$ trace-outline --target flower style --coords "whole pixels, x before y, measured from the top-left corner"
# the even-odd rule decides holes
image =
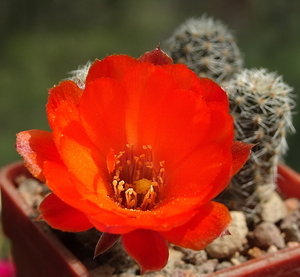
[[[71,232],[80,232],[94,227],[103,232],[95,251],[96,256],[105,251],[120,237],[127,253],[139,263],[142,272],[164,268],[168,259],[168,242],[184,247],[196,250],[203,249],[216,238],[225,233],[230,222],[230,215],[226,207],[216,202],[210,201],[224,189],[234,174],[240,169],[247,159],[252,146],[239,142],[234,142],[233,120],[228,111],[228,102],[226,94],[219,86],[209,79],[199,78],[183,64],[174,65],[169,57],[158,48],[137,59],[124,55],[113,55],[94,62],[89,70],[83,87],[70,80],[64,81],[50,90],[47,111],[48,120],[52,131],[32,130],[21,132],[17,135],[16,150],[23,156],[25,164],[33,175],[46,183],[52,192],[44,200],[40,206],[41,217],[54,228]]]

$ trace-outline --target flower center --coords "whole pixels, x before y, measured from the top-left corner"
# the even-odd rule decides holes
[[[148,210],[152,209],[159,201],[159,194],[164,182],[164,161],[160,162],[157,170],[155,170],[152,153],[152,149],[151,145],[145,146],[142,147],[142,153],[139,157],[134,155],[133,145],[126,144],[126,151],[121,151],[115,158],[114,168],[112,172],[112,185],[114,193],[113,199],[126,209]]]

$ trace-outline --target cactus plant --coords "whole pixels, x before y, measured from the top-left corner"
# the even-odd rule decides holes
[[[212,79],[222,85],[228,81],[234,74],[242,70],[242,61],[240,51],[230,30],[220,21],[204,15],[197,19],[191,18],[177,28],[172,35],[166,42],[166,52],[171,56],[175,63],[184,63],[200,77],[207,77]]]
[[[292,93],[292,88],[283,82],[282,77],[273,72],[269,73],[266,69],[245,69],[231,79],[226,89],[229,98],[231,113],[234,119],[235,129],[235,139],[249,143],[256,144],[252,151],[250,158],[246,164],[238,174],[234,176],[228,189],[220,197],[226,204],[232,208],[241,208],[248,215],[259,212],[261,202],[267,200],[270,194],[276,187],[277,167],[278,163],[287,150],[286,133],[295,131],[292,122],[292,114],[291,110],[295,105]]]

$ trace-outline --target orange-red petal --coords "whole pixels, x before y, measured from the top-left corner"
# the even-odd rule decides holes
[[[238,141],[233,141],[231,149],[232,155],[232,161],[231,176],[234,176],[242,167],[246,162],[248,159],[251,152],[252,147],[254,146],[253,144],[249,144]]]
[[[53,228],[68,232],[80,232],[85,231],[93,227],[93,226],[87,218],[85,214],[73,208],[62,201],[55,194],[51,193],[46,197],[40,205],[39,208],[42,218],[47,221],[48,224]]]
[[[197,95],[190,91],[178,89],[178,85],[172,76],[161,67],[150,66],[149,64],[141,64],[134,67],[126,74],[121,82],[127,93],[128,97],[128,104],[126,108],[126,126],[128,142],[138,148],[144,145],[151,145],[153,149],[154,159],[158,161],[168,160],[170,166],[174,165],[183,158],[186,154],[191,152],[204,138],[209,127],[210,121],[210,117],[209,110],[205,102],[200,95]],[[197,135],[194,134],[197,130]]]
[[[218,102],[223,104],[228,110],[229,112],[229,105],[228,98],[225,91],[217,84],[213,81],[211,79],[205,78],[200,78],[200,82],[202,87],[201,90],[205,96],[204,97],[206,101],[211,102]]]
[[[228,227],[231,221],[231,217],[227,208],[222,204],[215,202],[209,202],[199,208],[198,213],[189,221],[185,224],[166,232],[159,232],[165,239],[174,244],[182,247],[189,248],[195,250],[201,250],[205,248],[211,242],[222,234]]]
[[[152,210],[148,211],[132,210],[123,208],[111,199],[100,186],[98,190],[93,193],[86,188],[84,184],[82,184],[69,172],[65,166],[57,163],[49,162],[45,162],[45,174],[49,188],[63,201],[74,208],[86,214],[91,222],[98,230],[109,233],[120,234],[130,232],[136,229],[145,228],[160,231],[167,230],[184,223],[197,212],[192,209],[199,206],[199,201],[198,197],[178,197],[174,199],[165,200]]]
[[[65,81],[56,86],[49,90],[49,97],[47,105],[47,112],[49,124],[52,130],[55,143],[59,146],[59,140],[62,134],[62,131],[66,128],[73,122],[80,122],[79,114],[78,109],[78,104],[80,100],[82,95],[82,91],[74,82],[70,81]]]
[[[206,103],[202,98],[187,90],[173,90],[171,99],[165,99],[160,110],[156,110],[154,105],[152,109],[154,115],[152,119],[148,119],[146,112],[140,114],[141,121],[139,125],[141,127],[138,132],[141,140],[145,140],[150,137],[152,132],[153,139],[152,140],[153,151],[157,160],[160,161],[165,160],[166,166],[173,170],[189,155],[198,147],[205,138],[209,129],[211,121],[210,110]],[[168,110],[163,109],[168,105]],[[156,118],[156,123],[152,121]],[[144,121],[145,127],[142,125]]]
[[[134,144],[135,147],[139,148],[144,144],[152,144],[155,136],[157,122],[159,113],[165,108],[162,105],[170,90],[176,89],[176,85],[172,79],[169,78],[161,68],[147,63],[140,63],[129,70],[124,76],[121,81],[121,83],[124,88],[126,95],[126,119],[125,124],[127,139],[128,143]],[[145,137],[140,133],[148,130],[152,130],[146,142],[140,139]],[[155,124],[149,126],[149,121]],[[156,101],[152,102],[154,97],[156,97]],[[165,80],[162,84],[161,80]],[[159,91],[159,94],[154,92]]]
[[[48,108],[48,113],[52,115],[49,118],[49,122],[52,127],[54,140],[55,143],[62,160],[67,167],[77,178],[81,182],[92,192],[93,192],[100,181],[105,185],[107,176],[106,157],[92,141],[82,125],[81,119],[79,113],[78,106],[81,96],[76,98],[67,95],[74,93],[78,95],[78,87],[73,83],[69,81],[66,81],[57,86],[50,91],[49,101]],[[110,187],[106,186],[102,186],[108,194]],[[70,97],[73,100],[67,101]],[[70,90],[67,92],[67,87]]]
[[[60,162],[60,158],[53,140],[53,137],[51,132],[40,130],[30,130],[28,131],[24,131],[17,134],[16,148],[19,153],[24,159],[25,164],[31,174],[42,181],[46,181],[43,173],[44,161],[48,160]]]
[[[211,115],[211,122],[209,132],[208,130],[206,138],[203,142],[203,144],[210,143],[212,142],[222,146],[223,149],[228,151],[231,147],[234,136],[234,126],[232,117],[229,114],[227,110],[222,103],[213,101],[208,103]]]
[[[141,271],[141,275],[149,271],[157,271],[163,268],[167,264],[169,253],[168,245],[166,240],[158,233],[154,231],[148,230],[141,230],[141,229],[122,235],[121,237],[123,245],[127,253],[140,265]]]
[[[125,72],[132,66],[138,63],[137,59],[131,57],[126,55],[111,55],[102,60],[96,60],[90,68],[86,80],[86,84],[89,84],[88,83],[96,80],[103,77],[106,78],[111,78],[115,80],[120,80]]]
[[[175,170],[168,170],[166,165],[166,185],[163,187],[162,192],[163,197],[169,198],[171,197],[176,198],[181,196],[188,197],[198,197],[199,205],[211,199],[211,194],[216,194],[223,186],[223,188],[229,183],[229,174],[231,165],[230,154],[223,151],[221,146],[214,144],[206,144],[199,147],[188,157],[177,166]],[[218,182],[214,182],[217,178]]]
[[[228,103],[228,99],[224,90],[212,80],[207,78],[198,78],[196,74],[192,71],[188,69],[186,65],[180,64],[173,65],[166,65],[162,67],[171,74],[178,84],[179,87],[183,89],[187,89],[192,91],[198,94],[200,93],[207,102],[219,102],[223,104],[228,108],[229,107]]]
[[[107,179],[108,175],[105,158],[93,144],[89,139],[79,124],[74,123],[69,125],[70,126],[63,131],[59,141],[59,151],[64,162],[68,169],[72,172],[79,182],[83,183],[88,193],[104,193],[108,195],[113,191],[109,184]]]
[[[109,197],[105,188],[100,182],[95,184],[89,185],[80,182],[68,169],[65,165],[49,161],[46,161],[44,167],[44,171],[47,182],[47,186],[52,190],[55,195],[59,197],[62,201],[76,209],[86,213],[88,215],[94,215],[100,213],[103,206],[110,210],[115,204]],[[94,190],[90,190],[91,185],[95,185]]]
[[[174,80],[177,84],[178,88],[182,89],[186,89],[192,91],[197,94],[201,94],[203,97],[206,94],[202,95],[202,90],[201,81],[193,71],[189,70],[187,66],[183,64],[176,64],[174,65],[164,65],[163,68],[166,71],[172,76]]]
[[[125,108],[126,102],[124,89],[116,80],[105,78],[100,78],[86,85],[85,91],[79,106],[79,109],[82,122],[87,133],[90,138],[97,146],[101,152],[105,153],[105,157],[111,148],[118,152],[124,149],[127,142],[125,136]]]
[[[98,214],[92,214],[89,218],[90,220],[97,229],[101,231],[117,234],[121,234],[130,232],[136,229],[142,228],[157,231],[169,230],[184,223],[190,219],[196,212],[195,208],[199,207],[199,199],[196,197],[178,197],[174,199],[170,198],[166,199],[160,202],[156,207],[151,210],[147,211],[133,210],[125,209],[117,205],[110,204],[105,202],[101,208],[99,207]]]
[[[49,123],[52,130],[56,127],[56,125],[53,121],[55,120],[55,113],[58,107],[59,108],[62,104],[70,106],[69,107],[70,117],[74,111],[74,107],[76,107],[80,100],[83,92],[74,82],[70,81],[63,81],[57,86],[56,86],[49,90],[49,96],[47,106],[47,114]],[[64,124],[64,119],[61,124]]]

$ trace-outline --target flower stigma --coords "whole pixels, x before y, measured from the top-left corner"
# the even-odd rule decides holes
[[[160,162],[158,166],[154,166],[152,151],[152,145],[144,145],[142,148],[142,154],[138,156],[134,154],[133,144],[126,144],[126,151],[121,151],[114,159],[114,168],[111,173],[112,177],[113,199],[122,206],[127,209],[148,210],[152,209],[159,201],[160,191],[165,181],[164,172],[165,170],[164,165],[164,161]]]

